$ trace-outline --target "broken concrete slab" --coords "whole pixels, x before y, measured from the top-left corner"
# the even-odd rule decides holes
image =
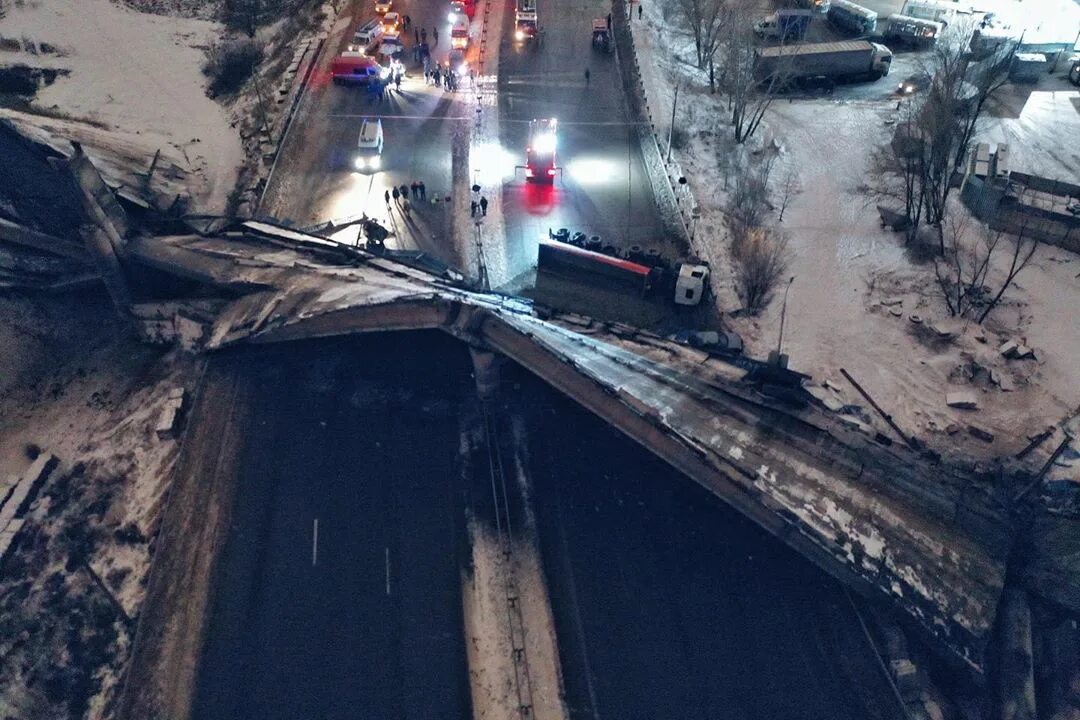
[[[159,439],[172,439],[178,436],[182,422],[182,417],[184,408],[185,392],[183,388],[174,388],[163,403],[161,413],[155,431]]]
[[[41,485],[48,477],[58,464],[58,459],[50,453],[41,453],[20,479],[12,491],[8,499],[0,509],[0,528],[6,527],[10,521],[23,515],[35,497]]]
[[[22,528],[24,523],[24,519],[12,519],[0,531],[0,561],[4,560],[7,556],[12,548],[17,537]]]
[[[999,347],[999,353],[1003,356],[1009,359],[1035,359],[1035,355],[1034,350],[1020,343],[1011,340],[1006,342]]]
[[[903,303],[903,297],[889,297],[881,300],[881,305],[888,307],[902,305]]]
[[[978,409],[978,400],[974,392],[970,391],[955,391],[946,393],[946,404],[950,407],[962,409]]]
[[[968,425],[969,435],[987,443],[992,443],[995,437],[991,432],[975,425]]]

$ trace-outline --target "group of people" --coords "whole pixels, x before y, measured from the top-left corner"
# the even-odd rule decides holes
[[[425,78],[437,87],[444,87],[448,90],[457,91],[459,79],[457,73],[451,70],[449,66],[441,68],[437,66],[429,71],[425,70]]]
[[[486,214],[488,205],[488,201],[486,197],[481,196],[478,201],[475,199],[471,201],[471,217],[475,218],[478,212],[480,212],[482,217],[486,217]]]
[[[409,218],[411,210],[410,195],[414,203],[415,201],[427,201],[426,188],[424,182],[415,180],[409,185],[403,184],[399,186],[395,186],[389,189],[384,192],[384,199],[388,209],[391,209],[391,202],[399,206],[405,216]]]

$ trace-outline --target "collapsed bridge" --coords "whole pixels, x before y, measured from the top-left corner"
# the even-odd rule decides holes
[[[968,473],[945,467],[907,449],[880,446],[812,406],[796,407],[770,397],[742,378],[745,372],[692,349],[625,325],[596,322],[582,316],[541,313],[525,300],[488,293],[478,293],[428,273],[348,247],[264,223],[246,222],[216,234],[127,239],[118,253],[127,272],[154,271],[197,291],[199,299],[137,302],[130,306],[135,323],[149,340],[182,342],[199,350],[214,350],[243,343],[270,343],[365,332],[427,329],[444,331],[478,349],[492,351],[522,365],[671,464],[832,575],[866,595],[885,598],[971,666],[978,668],[1004,582],[1008,537],[1006,522],[993,496]]]

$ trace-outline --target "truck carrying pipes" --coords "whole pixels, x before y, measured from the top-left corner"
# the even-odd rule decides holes
[[[760,48],[755,52],[755,72],[762,82],[776,87],[814,78],[824,78],[836,82],[879,79],[889,74],[893,55],[889,48],[879,44],[863,40],[854,40],[826,43],[809,43]]]

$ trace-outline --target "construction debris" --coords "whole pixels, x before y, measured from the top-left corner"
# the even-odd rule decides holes
[[[967,409],[971,410],[978,409],[978,400],[975,394],[970,391],[954,391],[946,394],[946,404],[950,407],[961,409]]]
[[[0,506],[0,561],[6,556],[23,525],[23,517],[41,486],[58,464],[57,458],[49,453],[41,453],[21,478],[17,479],[11,489],[1,493],[2,499]],[[10,479],[5,485],[10,484]]]
[[[992,443],[995,437],[992,433],[982,428],[975,425],[969,425],[968,428],[969,434],[973,437],[987,443]]]
[[[181,388],[174,388],[170,392],[163,405],[155,431],[159,439],[175,439],[179,434],[185,403],[185,390]]]
[[[1035,359],[1035,355],[1034,350],[1026,346],[1015,341],[1010,340],[1001,345],[998,352],[1003,356],[1009,359]]]

